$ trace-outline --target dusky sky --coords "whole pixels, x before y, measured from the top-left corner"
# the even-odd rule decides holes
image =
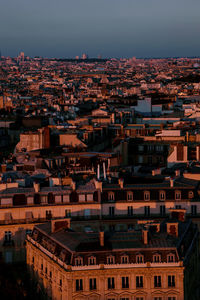
[[[0,48],[2,55],[9,56],[17,56],[20,51],[24,51],[26,55],[30,56],[59,57],[74,57],[83,53],[87,53],[90,57],[95,57],[100,54],[104,57],[154,57],[189,56],[200,56],[200,0],[194,0],[79,0],[0,0]]]

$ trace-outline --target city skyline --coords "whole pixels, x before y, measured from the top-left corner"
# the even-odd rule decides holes
[[[126,58],[134,56],[139,57],[189,57],[198,56],[200,52],[200,42],[197,37],[200,26],[200,21],[198,15],[200,8],[200,3],[195,0],[191,2],[177,0],[175,4],[171,1],[165,3],[154,0],[148,2],[144,1],[137,2],[128,0],[124,1],[116,0],[98,2],[89,0],[82,1],[78,0],[73,2],[61,0],[59,4],[55,4],[52,0],[33,3],[22,0],[15,3],[11,3],[3,1],[0,14],[1,26],[0,33],[1,49],[2,55],[15,57],[19,52],[23,51],[30,57],[38,56],[49,57],[74,57],[82,53],[86,53],[91,57],[95,57],[100,54],[104,57],[122,57]]]

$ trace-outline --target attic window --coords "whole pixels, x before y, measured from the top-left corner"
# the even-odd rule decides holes
[[[114,264],[115,262],[115,257],[111,255],[107,257],[107,264]]]
[[[108,195],[108,200],[110,201],[114,201],[115,199],[115,197],[114,192],[109,192]]]
[[[129,191],[128,193],[127,191],[127,201],[132,201],[133,199],[133,192]]]
[[[83,264],[83,258],[82,257],[78,257],[76,258],[75,259],[75,266],[82,266]]]
[[[174,254],[171,254],[167,255],[167,261],[168,263],[173,262],[175,262],[175,255]]]
[[[193,191],[189,191],[188,194],[188,198],[191,199],[195,196],[194,195]]]
[[[154,263],[158,263],[161,262],[161,255],[159,254],[154,254],[153,257],[153,261]]]
[[[150,192],[148,191],[144,191],[144,199],[145,201],[149,201],[150,199]]]
[[[181,191],[175,191],[175,200],[181,200]]]
[[[136,254],[136,263],[144,263],[144,256],[142,254],[138,254],[137,256]]]
[[[125,264],[129,263],[129,259],[128,255],[124,255],[122,256],[121,257],[121,264]]]
[[[92,256],[91,255],[88,259],[88,265],[96,265],[96,257]]]
[[[166,195],[165,191],[160,191],[159,194],[159,199],[160,201],[164,201],[166,199]]]

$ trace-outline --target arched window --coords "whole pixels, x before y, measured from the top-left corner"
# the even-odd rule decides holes
[[[189,191],[188,194],[188,198],[191,199],[195,196],[194,195],[193,191]]]
[[[157,253],[153,255],[153,262],[155,263],[157,263],[161,262],[161,255]]]
[[[149,201],[150,199],[150,192],[148,191],[144,191],[144,199],[145,201]]]
[[[165,191],[160,191],[159,194],[159,199],[160,201],[164,201],[166,199],[166,195]]]
[[[107,264],[114,264],[115,262],[115,257],[112,255],[111,255],[107,257]]]
[[[121,264],[125,264],[129,263],[129,256],[127,255],[122,255],[121,258]]]
[[[136,263],[144,263],[144,256],[141,254],[137,254],[136,257]]]
[[[88,259],[88,265],[96,265],[96,257],[92,256],[91,255]]]
[[[175,200],[181,200],[181,191],[177,190],[175,192]]]
[[[34,195],[34,204],[40,204],[41,203],[41,199],[40,194],[39,195],[38,193]]]
[[[75,266],[82,266],[83,264],[83,258],[79,256],[80,257],[76,257],[75,260]]]
[[[52,204],[55,203],[55,199],[53,193],[48,193],[48,204]]]
[[[114,192],[108,192],[108,199],[111,203],[112,202],[115,200],[115,196]]]
[[[25,194],[15,194],[13,197],[13,206],[18,206],[27,205],[27,200]]]
[[[173,262],[175,262],[175,255],[171,253],[167,255],[167,261],[168,263]]]
[[[133,201],[133,192],[129,191],[127,193],[127,201]]]

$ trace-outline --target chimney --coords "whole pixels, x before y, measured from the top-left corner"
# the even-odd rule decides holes
[[[97,172],[97,178],[99,181],[100,177],[100,165],[98,163]]]
[[[96,181],[98,180],[94,179],[95,188],[98,190],[100,190],[102,193],[102,182],[100,181]]]
[[[146,228],[145,227],[142,231],[142,236],[144,245],[147,245],[148,243],[148,229]]]
[[[103,170],[104,176],[104,180],[106,180],[106,171],[105,162],[103,162]]]
[[[101,248],[102,247],[104,247],[104,231],[100,231],[99,234],[99,238]]]
[[[61,219],[51,220],[51,233],[53,233],[63,229],[69,229],[71,224],[71,219],[69,218],[63,218],[65,219]]]
[[[121,189],[123,189],[124,185],[124,179],[123,178],[119,178],[118,181],[118,183]]]
[[[35,182],[34,181],[33,185],[35,193],[38,193],[40,190],[40,184]]]
[[[170,187],[174,187],[174,179],[170,178]]]
[[[168,224],[167,222],[167,233],[170,235],[178,237],[178,222],[172,222],[174,223],[169,222]]]
[[[75,183],[72,179],[70,186],[71,184],[71,187],[73,191],[76,190],[76,181]]]

